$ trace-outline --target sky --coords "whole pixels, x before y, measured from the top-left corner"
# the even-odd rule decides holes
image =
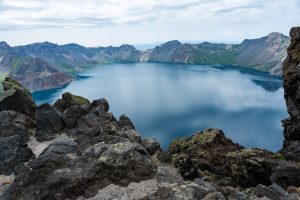
[[[300,0],[0,0],[0,41],[6,41],[12,46],[45,41],[61,44],[76,43],[86,46],[102,46],[128,44],[148,44],[167,41],[176,39],[182,41],[204,41],[237,43],[246,38],[256,38],[264,36],[271,32],[280,32],[287,35],[291,27],[300,25]]]

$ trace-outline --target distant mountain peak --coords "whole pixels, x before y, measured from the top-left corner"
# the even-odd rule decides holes
[[[6,49],[11,47],[4,41],[1,41],[0,44],[0,48],[2,49]]]
[[[267,37],[277,38],[278,37],[289,37],[279,32],[272,32],[268,34]]]
[[[181,42],[177,40],[171,40],[167,42],[161,45],[161,46],[166,45],[181,45]]]

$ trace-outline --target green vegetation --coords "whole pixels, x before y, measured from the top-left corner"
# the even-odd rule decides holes
[[[202,51],[198,51],[198,53],[192,58],[192,62],[195,64],[217,64],[228,65],[232,65],[236,64],[235,61],[235,59],[238,53],[237,50],[223,50],[225,51],[212,52],[210,53]]]
[[[206,131],[205,131],[198,133],[194,135],[190,138],[186,139],[187,138],[180,138],[173,140],[170,146],[171,149],[178,148],[183,149],[187,149],[195,144],[199,144],[201,145],[210,142],[212,142],[216,136],[217,133],[216,132],[212,132],[208,130]]]
[[[11,66],[10,67],[10,71],[13,72],[17,71],[18,67],[27,59],[23,58],[16,57],[13,62]]]
[[[275,156],[276,158],[282,160],[286,160],[286,159],[283,154],[279,153],[276,153]]]

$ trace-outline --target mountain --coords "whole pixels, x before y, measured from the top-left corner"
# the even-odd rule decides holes
[[[282,71],[282,63],[287,54],[286,50],[290,42],[290,38],[280,33],[270,33],[269,35],[258,39],[246,39],[240,44],[233,44],[213,43],[205,42],[198,44],[190,44],[186,43],[182,44],[178,41],[170,41],[154,48],[151,50],[145,51],[141,61],[154,62],[179,63],[192,64],[211,64],[232,65],[236,65],[254,68],[255,69],[268,72],[275,75],[281,75]]]
[[[267,72],[276,75],[281,75],[282,71],[282,62],[286,55],[286,49],[290,43],[289,37],[279,33],[270,33],[269,35],[258,39],[249,39],[245,40],[240,44],[235,44],[213,43],[205,42],[198,44],[194,44],[182,43],[177,40],[167,42],[148,50],[143,51],[137,50],[133,45],[122,45],[118,47],[111,46],[90,48],[74,44],[59,45],[47,42],[11,47],[5,42],[0,42],[0,81],[6,76],[11,76],[23,84],[28,89],[32,91],[42,90],[50,88],[59,87],[71,81],[70,74],[76,73],[89,67],[104,63],[125,62],[155,62],[174,63],[193,64],[234,65],[248,67]]]
[[[65,84],[71,82],[72,78],[69,74],[75,73],[82,70],[87,67],[93,66],[97,64],[116,62],[137,62],[140,58],[140,52],[130,45],[123,45],[119,47],[111,47],[88,48],[75,44],[59,45],[47,42],[30,44],[23,46],[10,47],[6,42],[0,42],[0,80],[6,76],[10,76],[22,83],[26,88],[32,91],[44,90],[45,89],[60,87]]]
[[[287,48],[291,42],[289,37],[279,33],[270,33],[268,36],[257,39],[248,40],[244,40],[239,47],[237,56],[235,59],[236,63],[239,65],[252,67],[256,69],[269,72],[277,75],[282,74],[282,65],[285,58],[287,54]]]
[[[23,62],[16,68],[11,71],[9,75],[13,78],[17,80],[20,80],[20,83],[27,88],[29,88],[34,91],[43,90],[41,89],[48,88],[56,88],[66,84],[72,81],[72,77],[64,73],[59,72],[58,70],[52,67],[46,62],[43,59],[39,58],[31,58]]]
[[[23,86],[32,91],[42,90],[50,88],[55,88],[63,86],[63,85],[72,81],[72,77],[65,73],[59,71],[55,68],[49,65],[46,61],[41,58],[36,57],[32,57],[26,52],[22,49],[10,47],[9,45],[4,42],[0,43],[0,80],[7,76],[12,77],[20,82]]]

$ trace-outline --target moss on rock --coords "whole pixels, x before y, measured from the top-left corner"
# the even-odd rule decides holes
[[[54,104],[54,107],[60,111],[63,112],[67,109],[73,106],[78,105],[82,105],[90,103],[89,100],[83,97],[74,95],[68,92],[67,92],[62,95],[62,99],[58,99]]]

